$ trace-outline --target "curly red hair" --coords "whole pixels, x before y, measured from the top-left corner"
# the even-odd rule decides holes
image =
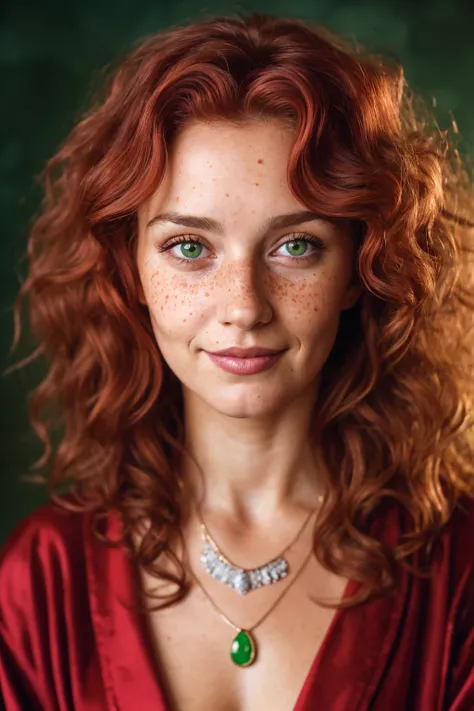
[[[191,119],[245,122],[273,116],[294,126],[296,135],[288,166],[288,182],[300,202],[330,218],[351,218],[357,247],[357,271],[364,291],[354,308],[342,313],[336,343],[324,367],[314,433],[318,462],[328,492],[316,522],[314,552],[322,564],[338,574],[364,583],[361,593],[340,605],[353,605],[394,587],[400,564],[408,566],[411,554],[429,547],[464,496],[474,496],[472,420],[473,372],[472,197],[472,180],[446,132],[441,132],[408,90],[403,71],[309,23],[254,13],[249,17],[218,17],[171,29],[145,40],[113,73],[104,94],[73,130],[44,171],[45,200],[26,247],[30,272],[15,301],[15,349],[21,336],[21,302],[28,294],[30,327],[40,346],[19,367],[42,354],[49,362],[48,374],[35,390],[29,406],[32,426],[44,444],[44,454],[34,467],[50,470],[40,476],[52,498],[68,508],[93,511],[94,534],[103,540],[98,521],[113,506],[124,520],[124,545],[145,519],[151,524],[137,551],[130,549],[137,563],[156,576],[177,583],[177,589],[158,606],[167,606],[187,595],[183,563],[172,552],[182,519],[176,469],[184,453],[180,384],[160,356],[146,307],[138,301],[139,278],[135,262],[138,207],[152,194],[164,174],[175,133]],[[382,506],[396,503],[409,523],[397,546],[390,549],[369,534],[369,524]],[[160,554],[173,557],[177,572],[164,571]],[[49,433],[58,425],[62,427],[60,444],[54,450]],[[59,493],[66,485],[74,498]]]

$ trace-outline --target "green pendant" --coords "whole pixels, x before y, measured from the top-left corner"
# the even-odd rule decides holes
[[[233,640],[231,650],[231,657],[235,664],[245,667],[250,666],[255,661],[256,655],[256,644],[250,632],[243,630],[241,630]]]

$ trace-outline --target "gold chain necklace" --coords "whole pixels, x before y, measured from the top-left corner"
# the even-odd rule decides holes
[[[313,552],[313,545],[299,568],[297,569],[293,578],[272,604],[262,617],[252,626],[244,629],[238,626],[232,622],[215,602],[190,566],[189,569],[192,576],[214,609],[219,615],[223,621],[237,631],[237,635],[233,639],[230,653],[232,661],[237,665],[243,667],[247,667],[254,663],[257,657],[257,644],[252,632],[263,623],[280,602],[297,580],[305,568],[309,561]],[[320,496],[318,501],[323,500]],[[309,518],[305,522],[306,525]]]
[[[204,546],[200,561],[205,570],[210,576],[228,586],[239,594],[244,595],[263,586],[273,584],[287,577],[290,570],[288,562],[284,556],[287,551],[295,544],[302,534],[314,512],[309,513],[296,535],[277,557],[263,565],[252,568],[243,568],[238,566],[225,556],[209,533],[198,510],[198,515],[201,531],[201,536]],[[318,503],[322,502],[323,496],[318,496]]]

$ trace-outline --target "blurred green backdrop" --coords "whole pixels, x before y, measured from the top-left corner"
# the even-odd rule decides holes
[[[132,3],[118,0],[8,0],[0,10],[0,68],[1,76],[0,129],[3,137],[0,144],[1,264],[0,298],[1,370],[27,354],[34,345],[25,338],[13,358],[8,353],[13,333],[12,302],[19,285],[25,276],[25,262],[20,260],[24,252],[29,226],[39,206],[41,195],[36,179],[46,160],[56,149],[86,107],[92,83],[97,83],[102,66],[126,54],[142,38],[175,23],[187,22],[217,14],[246,13],[255,10],[313,20],[401,61],[411,87],[436,107],[436,117],[441,129],[449,126],[454,116],[460,132],[459,149],[472,156],[474,144],[474,46],[472,39],[474,20],[474,3],[464,0],[382,0],[375,2],[359,0],[258,0],[242,3],[219,0],[136,0]],[[44,489],[21,480],[43,450],[29,425],[27,415],[28,394],[44,373],[44,363],[35,363],[0,379],[1,431],[0,546],[18,520],[47,500]]]

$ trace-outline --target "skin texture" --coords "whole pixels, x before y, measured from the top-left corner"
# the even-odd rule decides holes
[[[142,301],[147,304],[159,351],[184,386],[186,442],[204,468],[208,508],[221,509],[249,520],[269,515],[289,501],[314,501],[318,490],[308,439],[309,420],[316,402],[319,373],[335,342],[341,310],[351,307],[360,295],[360,286],[354,278],[354,250],[348,226],[319,220],[262,233],[264,223],[273,216],[308,210],[290,191],[286,176],[288,158],[293,139],[292,130],[273,120],[245,124],[192,122],[181,131],[171,150],[168,171],[153,196],[140,208],[137,263],[142,289]],[[211,361],[205,352],[233,346],[285,348],[285,353],[271,370],[253,375],[235,375],[224,372]],[[211,217],[223,224],[223,234],[167,223],[147,224],[157,215],[171,210],[190,215]],[[159,251],[178,236],[201,240],[204,246],[176,244],[169,251]],[[284,244],[308,235],[321,239],[324,251],[308,243]],[[176,260],[188,257],[186,264]]]

